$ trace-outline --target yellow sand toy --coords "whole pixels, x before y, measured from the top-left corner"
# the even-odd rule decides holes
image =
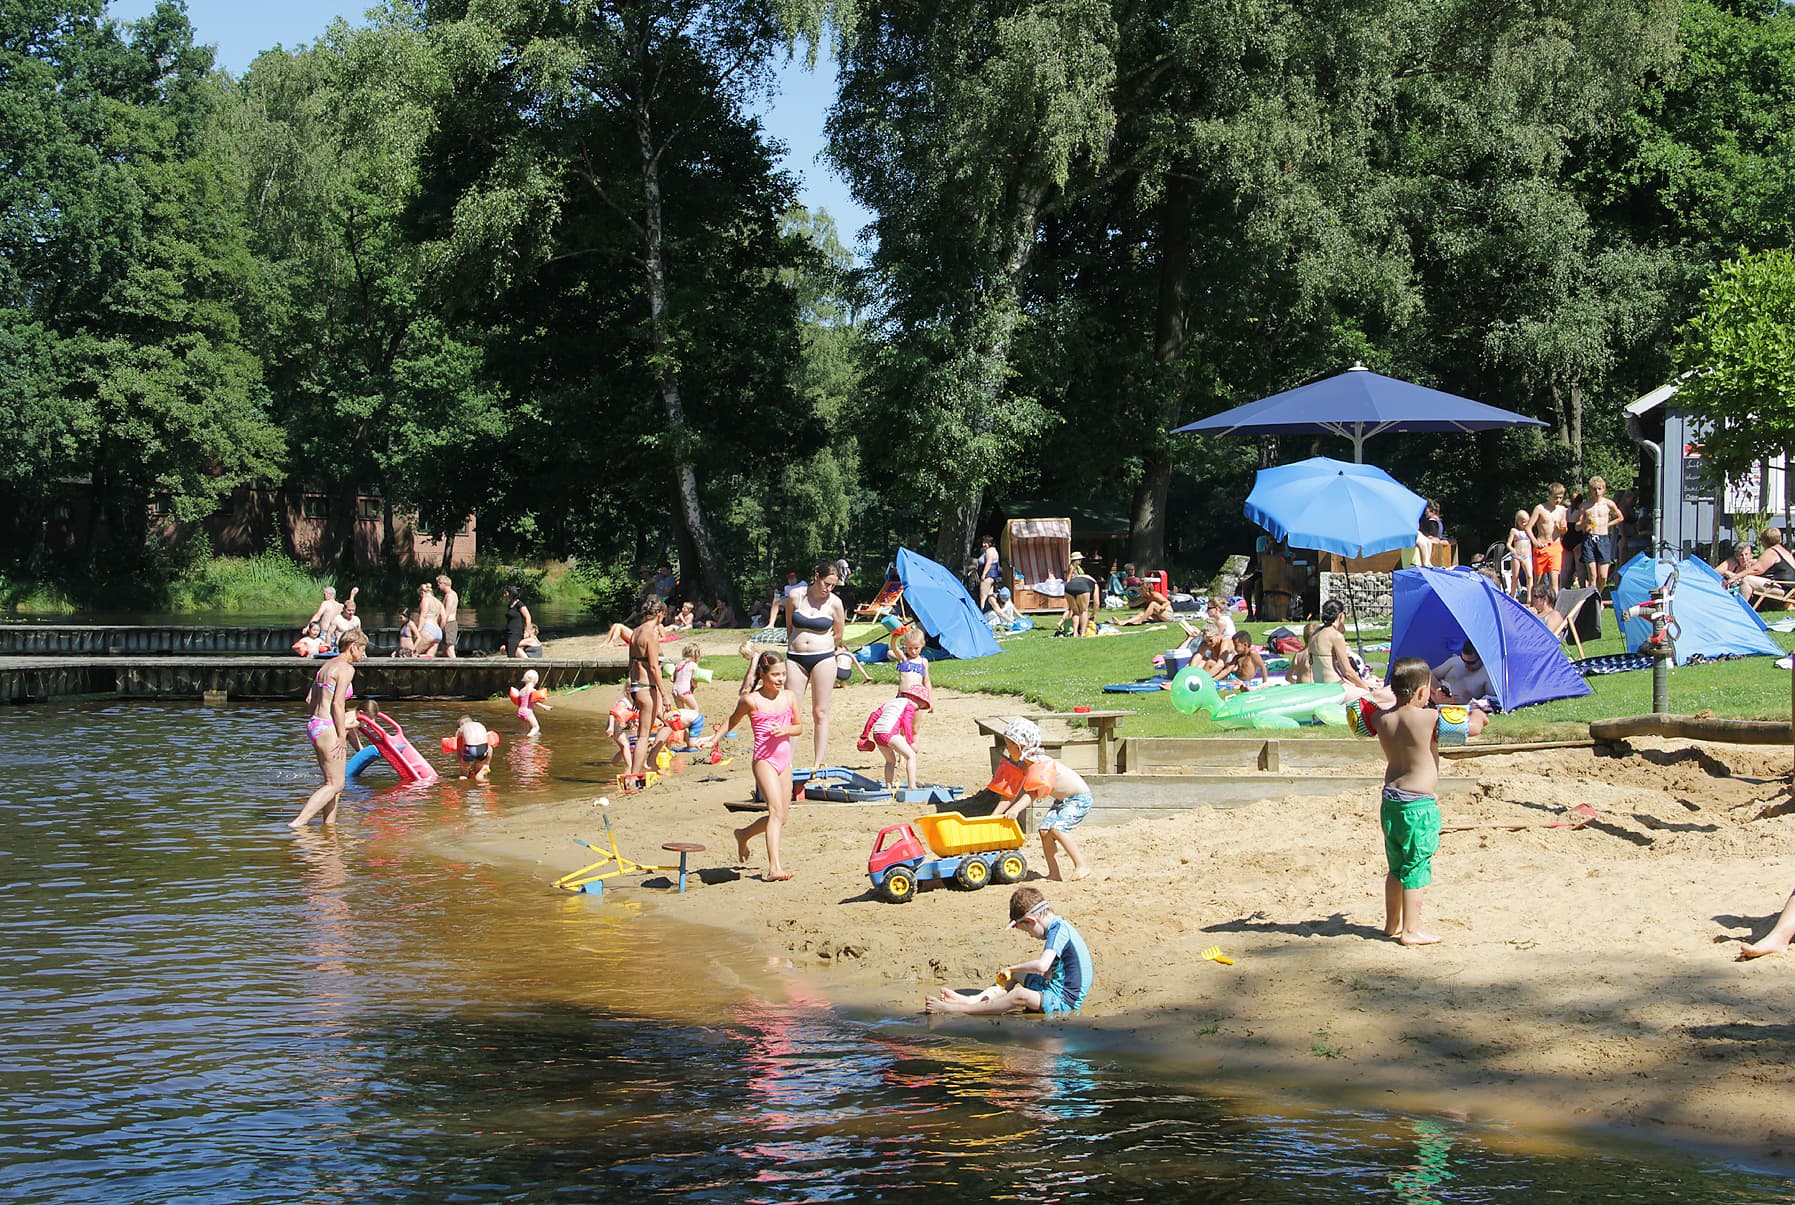
[[[556,887],[569,892],[597,894],[602,893],[604,880],[628,874],[671,873],[676,868],[639,863],[622,855],[618,849],[616,837],[607,813],[601,810],[609,806],[609,798],[601,797],[594,802],[600,809],[608,846],[608,852],[602,847],[575,839],[575,843],[593,851],[606,854],[597,861],[563,876],[554,883]]]
[[[1226,965],[1234,965],[1234,959],[1224,954],[1218,945],[1213,945],[1200,952],[1199,957],[1204,960],[1213,961]]]

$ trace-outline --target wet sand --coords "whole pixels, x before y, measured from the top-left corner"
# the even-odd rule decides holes
[[[1795,881],[1795,817],[1788,816],[1788,750],[1640,739],[1621,757],[1573,748],[1448,762],[1446,774],[1480,780],[1475,798],[1446,802],[1446,824],[1548,824],[1570,805],[1590,804],[1599,817],[1585,828],[1489,828],[1445,834],[1425,917],[1443,944],[1409,950],[1381,937],[1383,858],[1374,797],[1292,798],[1076,830],[1096,873],[1078,884],[1039,882],[1039,841],[1030,836],[1031,879],[1083,933],[1096,959],[1096,986],[1080,1020],[1122,1049],[1173,1059],[1230,1082],[1318,1091],[1381,1109],[1444,1111],[1535,1128],[1614,1125],[1763,1155],[1779,1155],[1790,1131],[1795,1024],[1764,1007],[1783,996],[1795,955],[1734,962],[1739,943],[1766,929]],[[651,895],[670,916],[731,930],[814,976],[846,1007],[876,1014],[919,1014],[926,992],[988,984],[996,967],[1034,956],[1034,943],[1006,930],[1008,889],[926,889],[908,905],[873,899],[864,868],[878,830],[925,810],[907,805],[797,804],[786,842],[792,882],[763,883],[764,853],[738,868],[731,830],[753,818],[724,808],[751,793],[746,740],[737,739],[729,766],[696,766],[637,796],[612,796],[611,817],[626,855],[655,862],[663,841],[699,841],[696,886],[683,897],[627,879],[614,886],[632,900]],[[602,833],[590,798],[520,810],[479,824],[453,839],[456,854],[519,865],[544,885],[593,857],[570,840]],[[979,787],[988,779],[988,744],[973,720],[1027,709],[1019,700],[941,691],[920,729],[923,779]],[[880,775],[879,757],[853,749],[863,719],[894,687],[856,683],[835,694],[829,762]],[[617,692],[604,686],[557,700],[543,739],[575,724],[599,727]],[[700,703],[715,722],[727,717],[735,685],[700,686]],[[743,665],[713,644],[706,657],[721,677]],[[934,1023],[973,1032],[994,1022],[956,1017]],[[1237,961],[1230,967],[1198,957],[1213,944]],[[1380,772],[1371,745],[1365,773]]]

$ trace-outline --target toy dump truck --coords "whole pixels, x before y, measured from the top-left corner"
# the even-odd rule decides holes
[[[931,880],[952,881],[965,890],[976,890],[993,881],[1006,885],[1020,881],[1027,873],[1027,861],[1020,851],[1026,839],[1014,818],[997,816],[967,817],[956,811],[918,817],[912,822],[882,828],[867,866],[875,893],[888,902],[900,903],[913,899],[919,883]]]

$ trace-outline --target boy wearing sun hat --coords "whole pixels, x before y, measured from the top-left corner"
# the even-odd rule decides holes
[[[1005,727],[1006,757],[1023,771],[1018,792],[997,814],[1020,819],[1034,800],[1046,806],[1037,823],[1049,880],[1062,880],[1055,847],[1069,856],[1072,866],[1066,881],[1078,881],[1092,873],[1079,846],[1072,839],[1069,831],[1083,820],[1095,802],[1090,787],[1080,774],[1042,750],[1040,729],[1033,721],[1018,716]]]
[[[1011,919],[1008,927],[1044,941],[1043,952],[1038,958],[1001,969],[997,984],[974,995],[944,988],[938,995],[925,999],[925,1011],[988,1015],[1014,1011],[1041,1012],[1050,1016],[1078,1012],[1094,981],[1094,965],[1088,948],[1073,924],[1058,916],[1037,888],[1023,886],[1012,892],[1009,908]]]

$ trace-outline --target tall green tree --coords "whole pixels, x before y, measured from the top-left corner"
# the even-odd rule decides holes
[[[429,531],[456,531],[473,511],[498,506],[507,485],[505,443],[511,423],[501,395],[485,374],[484,331],[446,319],[430,283],[424,248],[409,228],[408,215],[419,194],[418,157],[430,129],[428,55],[420,31],[389,20],[358,31],[338,22],[309,50],[265,52],[233,86],[223,122],[234,156],[234,182],[259,268],[251,324],[273,395],[275,412],[292,436],[294,476],[323,486],[331,500],[324,538],[327,557],[346,569],[354,564],[357,496],[366,484],[380,487],[391,557],[399,543],[391,538],[395,506],[414,513]]]
[[[1684,383],[1678,399],[1714,422],[1704,442],[1703,457],[1731,479],[1743,478],[1762,462],[1779,460],[1795,449],[1795,251],[1775,249],[1741,256],[1722,266],[1703,294],[1700,310],[1687,326],[1679,353],[1680,366],[1693,373]]]
[[[105,19],[100,0],[27,0],[0,8],[0,143],[8,169],[0,173],[0,342],[9,366],[0,376],[0,420],[16,435],[0,462],[0,488],[39,514],[56,481],[84,479],[93,502],[84,553],[89,569],[101,562],[131,566],[143,555],[149,502],[160,497],[179,519],[201,518],[236,486],[276,472],[283,448],[278,431],[268,420],[259,363],[244,343],[236,307],[251,270],[239,214],[227,197],[210,119],[216,103],[209,52],[197,46],[181,6],[164,2],[127,28]]]
[[[954,565],[968,559],[987,487],[1007,482],[1053,416],[1041,400],[1014,391],[1012,353],[1019,327],[1028,319],[1019,298],[1023,276],[1038,248],[1042,220],[1102,167],[1116,119],[1111,108],[1116,30],[1109,4],[1100,0],[934,0],[926,3],[869,3],[858,6],[841,38],[841,93],[830,117],[831,155],[861,201],[877,212],[874,263],[884,289],[889,329],[872,362],[879,393],[867,401],[885,442],[870,446],[894,491],[941,514],[937,558]]]
[[[433,0],[418,7],[442,71],[423,228],[439,242],[447,269],[472,297],[498,298],[516,314],[519,293],[535,289],[540,304],[563,305],[561,318],[606,325],[604,358],[587,362],[591,375],[615,371],[659,412],[652,430],[618,398],[589,408],[588,431],[643,440],[646,456],[632,467],[664,485],[650,499],[668,517],[688,582],[708,595],[735,595],[706,498],[700,462],[730,443],[754,449],[760,432],[787,422],[788,443],[805,448],[812,429],[791,397],[789,367],[798,350],[791,289],[777,277],[792,248],[779,225],[792,193],[744,106],[767,82],[770,57],[784,42],[778,14],[765,2],[710,4],[681,0],[519,0],[477,5]],[[567,350],[524,335],[541,357],[566,358]],[[610,448],[608,469],[632,463]],[[555,332],[562,341],[581,338],[577,326]]]

